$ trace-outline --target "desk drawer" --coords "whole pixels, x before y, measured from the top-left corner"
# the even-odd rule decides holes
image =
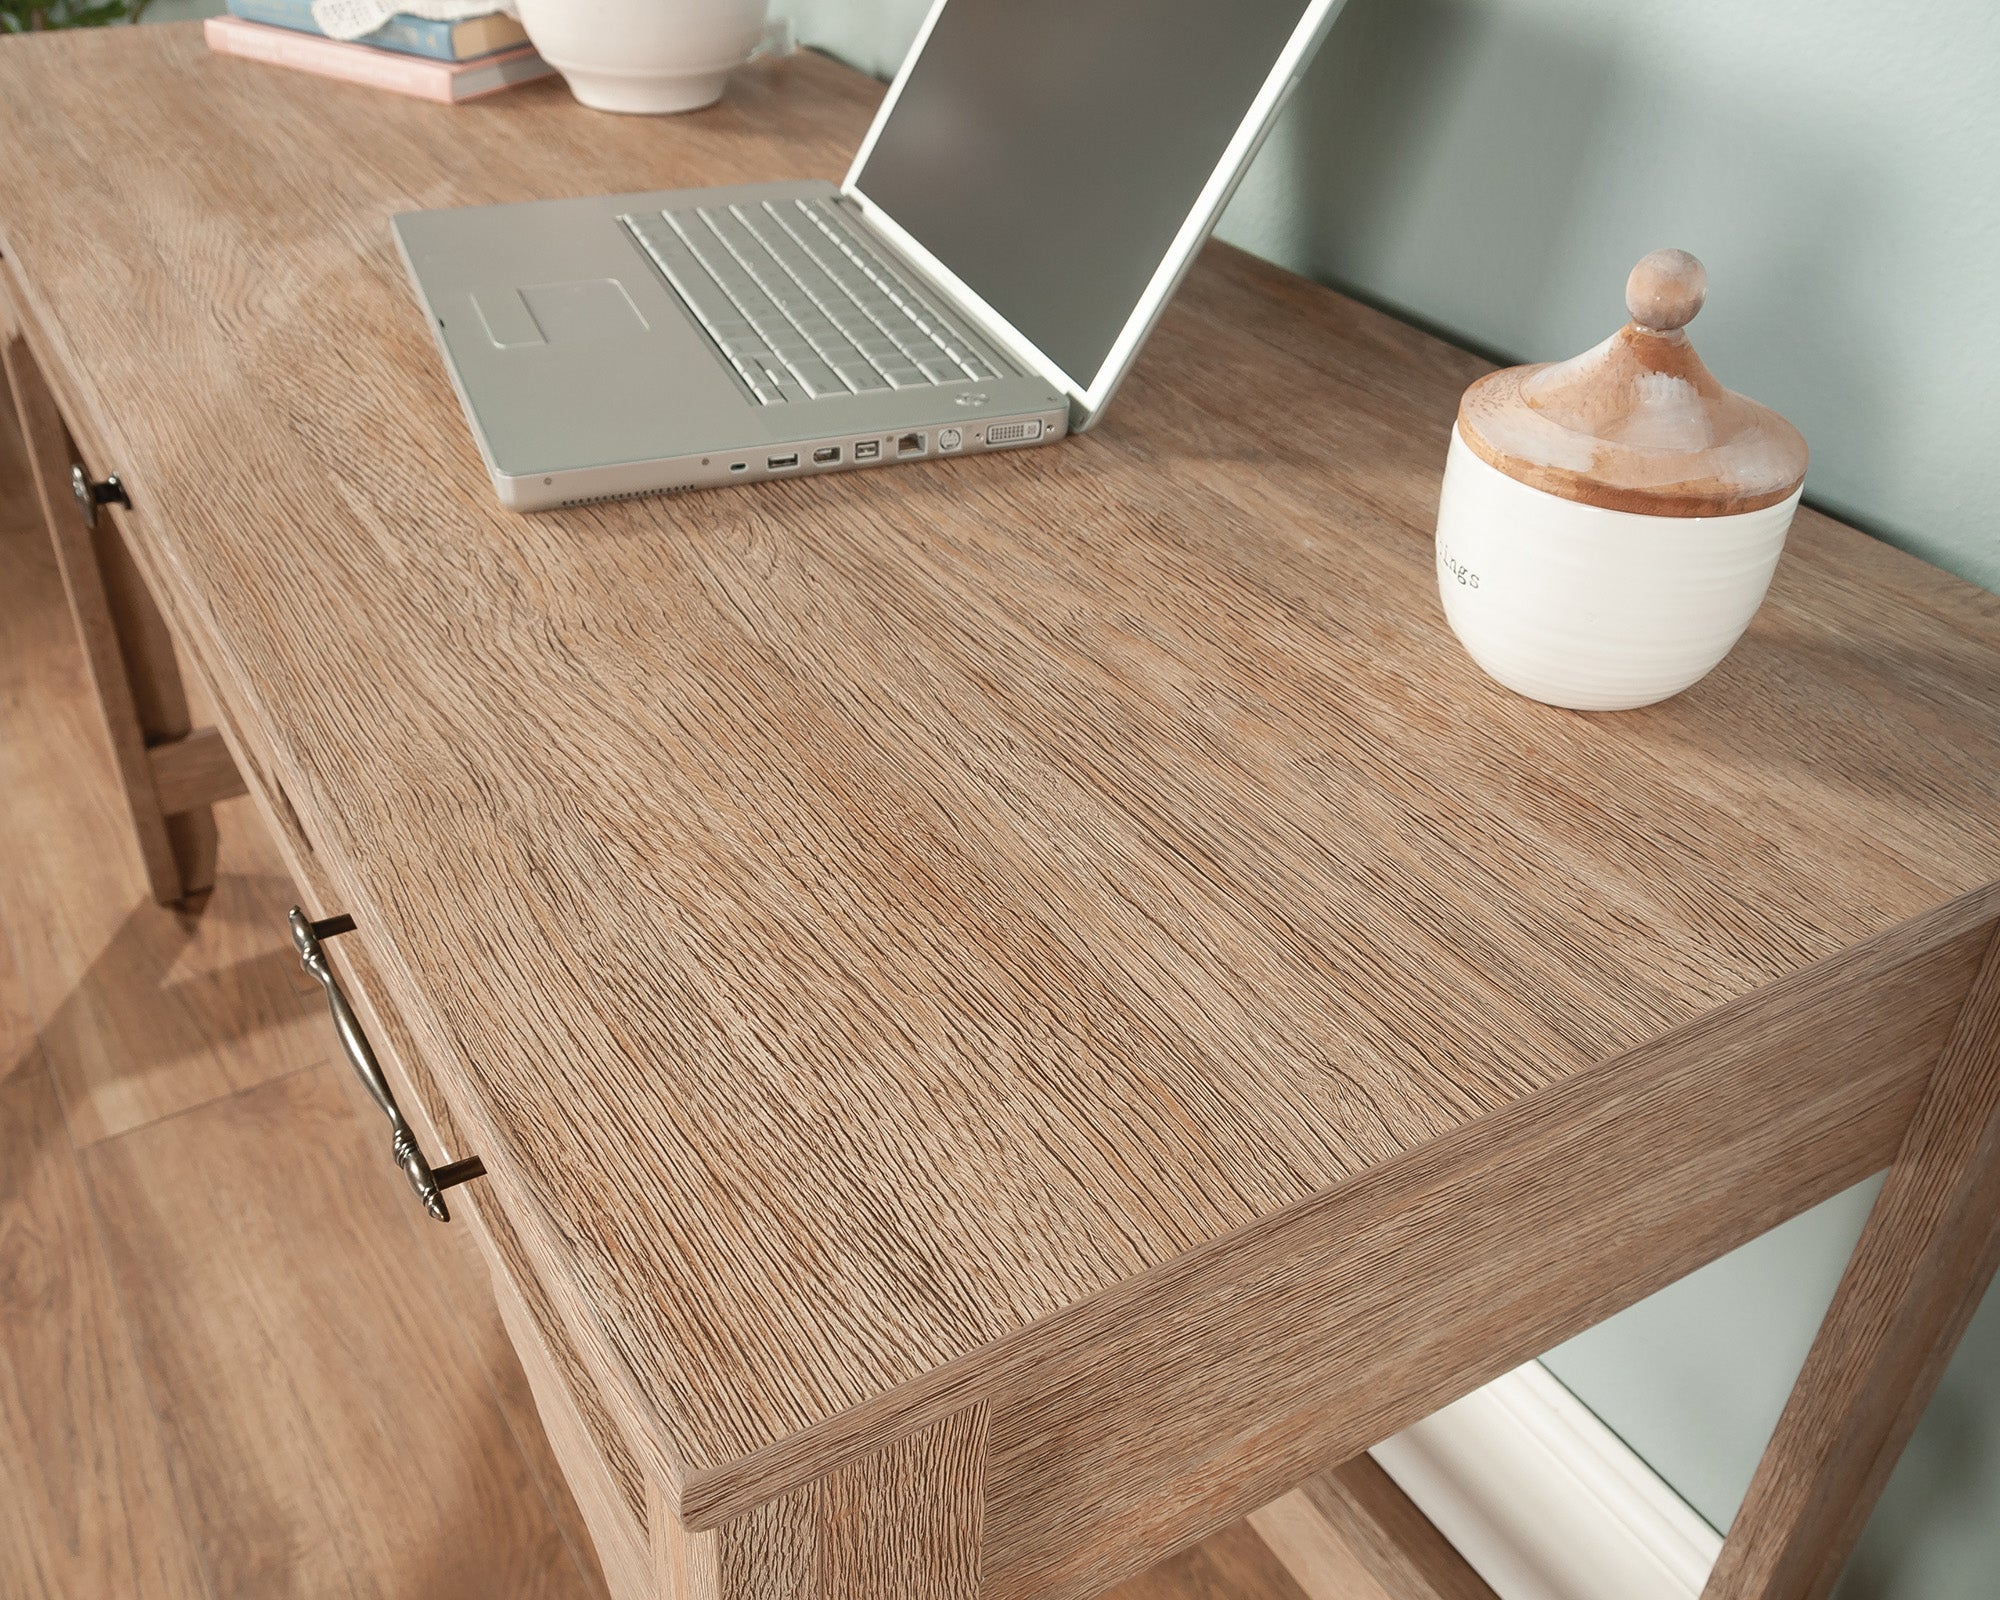
[[[504,1178],[484,1174],[450,1191],[449,1218],[477,1246],[485,1260],[500,1315],[530,1384],[549,1442],[592,1535],[607,1582],[617,1598],[652,1594],[645,1517],[645,1475],[578,1346],[576,1316],[565,1318],[523,1245],[504,1199]],[[369,956],[364,929],[326,939],[323,948],[332,973],[365,1032],[390,1093],[422,1150],[440,1164],[469,1146]],[[374,1094],[355,1079],[353,1096],[360,1116],[381,1116]],[[401,1184],[403,1179],[385,1166],[383,1182]]]
[[[247,789],[287,864],[303,903],[317,910],[337,909],[342,897],[275,763],[204,614],[184,603],[141,494],[137,511],[111,489],[93,493],[93,470],[111,459],[73,426],[81,417],[28,354],[7,284],[10,262],[0,258],[0,342],[9,372],[31,386],[39,451],[34,466],[68,584],[82,582],[96,610],[77,616],[154,896],[169,903],[205,888],[199,836],[205,833],[213,873],[211,802]],[[616,1373],[594,1314],[538,1275],[499,1180],[484,1177],[443,1204],[444,1178],[466,1181],[484,1168],[451,1162],[468,1153],[468,1142],[368,955],[365,932],[306,926],[307,944],[341,1010],[344,1053],[373,1062],[365,1097],[355,1076],[355,1100],[406,1173],[428,1173],[435,1215],[456,1214],[460,1237],[483,1251],[503,1321],[529,1378],[550,1442],[586,1519],[615,1595],[650,1595],[645,1522],[648,1476],[664,1466],[632,1449],[594,1373]],[[193,735],[182,680],[215,724]],[[82,492],[72,499],[71,466],[80,461]],[[96,515],[107,502],[121,505],[116,518]],[[381,1182],[403,1182],[385,1163]],[[380,1120],[392,1106],[398,1123]]]

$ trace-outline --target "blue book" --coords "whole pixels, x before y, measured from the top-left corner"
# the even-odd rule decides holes
[[[497,12],[451,23],[398,14],[375,31],[352,42],[398,53],[449,61],[469,60],[526,43],[526,33],[516,18]],[[229,13],[243,20],[318,35],[322,33],[312,16],[310,0],[225,0]]]

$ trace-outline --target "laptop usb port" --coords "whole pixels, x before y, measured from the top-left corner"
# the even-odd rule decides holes
[[[814,464],[830,464],[839,462],[842,455],[842,450],[840,446],[817,447],[812,453],[812,460]]]
[[[767,458],[767,470],[778,470],[788,468],[795,468],[799,463],[799,457],[797,452],[780,455],[772,455]]]
[[[858,441],[854,447],[854,459],[858,462],[878,459],[881,452],[881,443],[875,440]]]

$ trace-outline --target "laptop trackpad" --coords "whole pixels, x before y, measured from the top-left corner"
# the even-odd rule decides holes
[[[475,291],[471,297],[492,343],[501,349],[615,339],[646,331],[648,326],[618,279],[596,278],[518,288],[497,287]]]

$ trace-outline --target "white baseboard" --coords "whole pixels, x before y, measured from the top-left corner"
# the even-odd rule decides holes
[[[1373,1449],[1375,1459],[1502,1600],[1696,1600],[1722,1545],[1720,1536],[1607,1427],[1538,1363],[1528,1363]]]

